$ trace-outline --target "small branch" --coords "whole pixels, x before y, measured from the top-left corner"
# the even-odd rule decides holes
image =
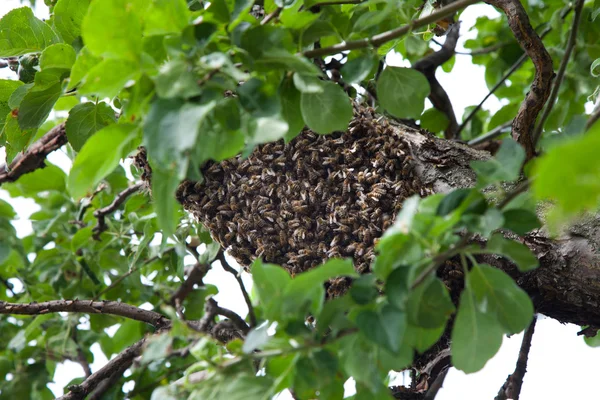
[[[573,20],[570,34],[567,43],[564,55],[560,65],[548,101],[533,135],[533,146],[535,147],[543,131],[544,125],[551,112],[554,105],[557,99],[560,88],[562,84],[569,61],[576,45],[578,29],[580,24],[582,11],[584,0],[577,0],[575,7]]]
[[[265,25],[269,23],[272,20],[278,17],[281,12],[284,9],[281,7],[279,7],[265,17],[260,23],[261,25]]]
[[[460,134],[464,129],[468,123],[476,114],[482,107],[485,102],[494,94],[496,90],[500,88],[504,83],[515,71],[519,69],[528,58],[527,54],[523,54],[510,68],[500,79],[492,88],[484,98],[480,102],[467,116],[462,123],[458,129],[456,133],[456,137],[460,137]]]
[[[447,126],[444,131],[446,139],[451,139],[455,137],[459,127],[456,118],[451,102],[446,92],[436,78],[435,73],[436,69],[454,56],[460,28],[460,23],[455,23],[448,32],[445,43],[440,50],[425,57],[413,65],[413,68],[424,74],[428,80],[431,88],[431,91],[428,97],[436,109],[445,114],[449,121]]]
[[[433,400],[436,398],[437,394],[442,387],[445,379],[450,368],[448,365],[435,379],[432,384],[429,388],[425,396],[424,400]]]
[[[590,115],[590,116],[587,121],[585,127],[585,131],[587,131],[593,126],[596,121],[600,119],[600,98],[599,98],[594,109]]]
[[[251,300],[243,282],[240,273],[230,266],[226,259],[223,251],[219,251],[217,258],[220,262],[224,270],[230,273],[235,277],[237,281],[245,301],[248,308],[248,312],[250,320],[250,326],[253,327],[257,325],[257,321],[256,317]]]
[[[542,109],[550,94],[551,86],[554,75],[552,60],[541,39],[530,24],[529,18],[520,0],[485,0],[490,4],[500,9],[506,14],[509,25],[517,41],[532,61],[535,67],[535,73],[534,80],[513,122],[512,133],[513,138],[523,146],[528,159],[535,157],[535,147],[533,139],[533,132],[537,116]]]
[[[160,256],[154,256],[145,261],[141,264],[132,268],[127,272],[120,276],[107,287],[99,292],[93,299],[95,301],[103,295],[117,286],[126,278],[132,274],[138,271],[140,268],[153,262],[160,258]],[[166,254],[170,252],[175,251],[175,248],[170,248],[163,252],[162,255]]]
[[[99,241],[101,233],[105,231],[107,227],[105,220],[106,215],[110,214],[117,210],[125,201],[129,196],[139,191],[144,187],[144,183],[138,183],[124,190],[117,195],[112,203],[105,207],[95,211],[94,214],[98,221],[98,225],[93,229],[93,238]]]
[[[205,307],[205,313],[199,322],[189,321],[192,327],[196,330],[210,334],[213,326],[215,316],[220,315],[229,319],[237,329],[245,335],[249,332],[250,328],[242,318],[236,313],[231,310],[218,306],[217,302],[211,297],[206,300]]]
[[[170,321],[162,315],[154,311],[145,310],[140,308],[123,303],[112,301],[74,300],[54,300],[40,303],[11,303],[0,301],[0,314],[41,315],[49,313],[66,312],[78,312],[94,314],[104,314],[115,315],[147,323],[158,329],[164,328],[170,325]]]
[[[65,124],[61,123],[48,132],[37,141],[32,144],[25,152],[19,155],[8,165],[0,166],[0,184],[7,182],[13,182],[23,175],[45,167],[45,161],[48,154],[58,149],[67,143],[67,138],[65,128]]]
[[[6,279],[1,276],[0,277],[0,281],[12,295],[15,298],[19,298],[19,296],[14,290],[14,285]]]
[[[115,374],[120,377],[125,370],[131,366],[135,358],[141,354],[146,339],[145,337],[120,353],[103,367],[86,379],[79,385],[73,385],[69,387],[69,392],[56,400],[79,400],[83,399],[100,385],[104,380],[114,378]],[[121,375],[117,373],[121,371]]]
[[[210,267],[210,265],[196,263],[190,271],[187,277],[177,290],[172,296],[169,302],[172,305],[177,309],[180,309],[182,304],[184,300],[193,289],[195,284],[203,285],[203,279]]]
[[[77,330],[76,326],[71,329],[71,337],[76,345],[77,362],[81,365],[84,371],[85,377],[88,378],[92,374],[90,366],[79,342],[77,334]]]
[[[469,241],[470,237],[465,235],[460,241],[449,249],[439,254],[433,258],[430,264],[413,282],[411,286],[411,290],[415,288],[419,285],[432,273],[445,261],[455,255],[467,245]]]
[[[359,4],[363,2],[365,0],[341,0],[337,1],[333,0],[334,1],[326,1],[320,2],[315,4],[310,7],[312,9],[323,6],[335,5],[354,4]]]
[[[455,51],[455,54],[460,55],[474,56],[488,54],[497,50],[509,44],[509,42],[499,42],[495,44],[490,46],[478,49],[473,50],[469,52],[467,52]],[[432,42],[440,46],[442,46],[442,44],[435,39],[432,39]]]
[[[529,352],[537,318],[534,315],[534,318],[530,325],[525,332],[514,372],[509,376],[501,388],[498,394],[495,398],[495,400],[518,400],[522,386],[524,376],[526,372]]]
[[[502,134],[504,130],[511,127],[513,120],[510,120],[496,127],[487,133],[477,137],[471,140],[467,143],[470,146],[475,146],[486,142],[494,139]]]
[[[336,54],[343,51],[373,47],[377,48],[387,42],[401,37],[417,28],[419,28],[438,21],[452,15],[456,12],[468,6],[478,2],[480,0],[458,0],[420,19],[411,21],[407,25],[363,39],[341,43],[332,46],[306,51],[302,53],[305,57],[312,58]]]
[[[104,398],[104,394],[114,386],[119,380],[123,375],[127,369],[131,366],[131,363],[123,363],[115,370],[111,376],[103,380],[93,389],[88,398],[88,400],[101,400]]]

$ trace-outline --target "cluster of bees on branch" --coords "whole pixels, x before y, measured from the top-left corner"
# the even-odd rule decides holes
[[[414,173],[410,148],[402,133],[377,116],[372,109],[357,108],[347,131],[321,136],[307,129],[286,145],[283,140],[258,146],[247,158],[238,157],[220,162],[207,164],[201,169],[205,180],[201,183],[185,181],[178,189],[178,198],[210,231],[214,238],[242,264],[246,266],[259,256],[267,262],[280,264],[293,274],[304,271],[334,257],[353,257],[357,271],[366,272],[374,258],[374,243],[392,223],[400,209],[404,199],[414,194],[424,196],[430,193]]]

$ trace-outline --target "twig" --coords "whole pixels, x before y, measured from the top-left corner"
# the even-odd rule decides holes
[[[31,145],[24,153],[18,156],[8,165],[0,166],[0,184],[7,182],[14,182],[21,176],[46,166],[45,161],[48,154],[58,149],[68,142],[65,129],[65,124],[61,123],[53,128],[38,140]]]
[[[534,318],[530,325],[525,332],[524,335],[515,369],[513,373],[509,375],[506,381],[500,389],[498,394],[495,398],[495,400],[518,400],[527,366],[529,352],[531,347],[531,343],[535,328],[537,318],[534,315]]]
[[[92,374],[90,366],[79,342],[77,334],[77,330],[76,326],[71,329],[71,338],[76,345],[77,362],[82,366],[86,378]]]
[[[535,157],[535,147],[533,139],[533,131],[537,116],[542,109],[550,94],[551,86],[554,74],[552,60],[541,39],[530,24],[529,18],[520,0],[485,0],[490,4],[501,9],[506,14],[509,25],[517,41],[532,61],[535,67],[535,76],[530,88],[514,120],[512,127],[512,137],[524,147],[528,159]]]
[[[220,262],[224,270],[230,273],[234,276],[237,281],[245,301],[248,308],[248,312],[250,320],[250,326],[253,327],[257,325],[257,321],[253,306],[251,300],[243,282],[240,273],[230,266],[226,259],[223,251],[219,251],[217,258]]]
[[[431,90],[428,97],[436,109],[444,113],[448,119],[448,124],[444,131],[446,139],[451,139],[455,137],[459,127],[456,118],[451,102],[446,92],[436,78],[435,73],[436,69],[454,56],[460,28],[460,23],[455,23],[448,32],[445,43],[440,50],[425,57],[414,64],[413,68],[424,74],[430,85]]]
[[[560,88],[562,84],[569,61],[576,45],[578,28],[579,28],[584,0],[577,0],[575,7],[573,20],[570,34],[567,43],[564,55],[558,70],[546,107],[541,116],[533,135],[533,146],[535,147],[542,133],[546,121],[550,114],[557,99]]]
[[[450,366],[446,366],[437,376],[429,388],[423,400],[434,400],[437,394],[442,387],[445,379],[450,368]]]
[[[139,191],[144,187],[144,183],[138,183],[124,190],[117,195],[111,204],[103,208],[96,210],[93,215],[98,219],[98,224],[93,230],[93,238],[99,241],[101,233],[105,231],[107,227],[105,219],[106,215],[112,213],[118,209],[125,201],[129,196]]]
[[[514,189],[509,192],[503,200],[499,203],[497,207],[501,209],[505,208],[510,202],[520,194],[526,191],[529,187],[529,182],[530,181],[526,180],[517,185]]]
[[[413,282],[411,286],[411,290],[415,288],[419,285],[445,261],[455,255],[467,245],[471,236],[464,236],[460,241],[449,249],[439,254],[433,258],[430,264]]]
[[[320,2],[315,4],[310,7],[312,9],[323,6],[335,5],[354,4],[359,4],[363,2],[365,0],[341,0],[337,1],[333,0],[334,1],[326,1]]]
[[[496,127],[490,131],[469,141],[467,144],[470,146],[473,146],[484,143],[490,140],[492,140],[501,135],[505,129],[510,128],[514,120],[510,120]]]
[[[593,126],[596,121],[600,119],[600,98],[599,98],[595,107],[587,121],[585,127],[585,131],[587,131]]]
[[[19,298],[19,296],[14,290],[14,285],[6,279],[1,276],[0,277],[0,281],[10,292],[14,298]]]
[[[265,25],[269,23],[272,20],[278,17],[281,12],[284,9],[281,7],[279,7],[263,18],[260,23],[261,25]]]
[[[407,25],[363,39],[341,43],[331,46],[317,49],[309,50],[302,53],[305,57],[312,58],[336,54],[343,51],[373,47],[377,48],[387,42],[401,37],[415,29],[438,21],[453,14],[458,11],[468,6],[478,2],[480,0],[458,0],[420,19],[411,21]]]
[[[93,299],[94,301],[98,299],[103,295],[109,291],[113,289],[119,284],[126,278],[132,274],[136,272],[142,267],[151,263],[159,259],[161,257],[158,255],[153,257],[152,257],[145,261],[141,264],[132,268],[127,272],[120,276],[107,287],[99,292]],[[175,251],[175,248],[171,248],[164,251],[162,255]]]
[[[231,310],[218,306],[217,302],[211,297],[206,300],[205,307],[205,313],[200,321],[189,321],[191,326],[196,330],[210,334],[214,322],[214,318],[217,314],[223,316],[231,320],[235,327],[245,335],[249,332],[250,328],[242,318],[238,314]]]
[[[101,384],[101,382],[115,376],[120,371],[124,371],[131,366],[135,358],[141,354],[142,348],[147,338],[143,338],[120,353],[103,367],[82,382],[81,384],[69,386],[69,392],[61,397],[57,398],[57,400],[79,400],[83,399]]]
[[[527,54],[523,53],[519,58],[491,89],[488,93],[479,103],[467,116],[462,123],[458,129],[456,133],[456,137],[460,137],[460,134],[464,129],[468,123],[482,107],[485,102],[494,94],[496,90],[500,88],[504,83],[517,69],[521,67],[528,58]]]
[[[170,304],[174,306],[177,310],[181,310],[181,305],[186,297],[193,289],[196,284],[203,285],[203,279],[210,267],[210,265],[202,264],[197,263],[193,266],[184,282],[180,285],[176,292],[174,293],[169,301]]]
[[[78,312],[94,314],[104,314],[115,315],[147,323],[158,329],[166,328],[170,325],[169,319],[154,311],[145,310],[131,305],[114,301],[73,300],[54,300],[38,303],[11,303],[0,301],[0,314],[41,315],[49,313],[66,312]]]
[[[497,50],[510,43],[508,42],[498,42],[496,44],[467,52],[455,51],[455,54],[459,55],[463,55],[472,56],[488,54]],[[442,43],[441,43],[435,39],[432,39],[432,42],[438,45],[442,46]]]

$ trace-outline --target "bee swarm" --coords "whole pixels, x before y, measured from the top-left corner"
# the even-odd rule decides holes
[[[212,235],[241,264],[248,266],[255,258],[262,257],[265,261],[282,265],[293,275],[311,268],[333,257],[353,257],[357,272],[366,273],[374,257],[374,241],[390,226],[401,207],[403,200],[414,194],[423,196],[432,192],[413,173],[413,164],[408,143],[400,132],[389,125],[386,120],[378,121],[374,111],[358,107],[347,131],[321,136],[307,129],[286,145],[283,140],[258,146],[246,160],[238,157],[217,163],[208,163],[201,169],[205,179],[202,183],[187,181],[180,185],[177,196],[187,210],[192,212],[210,231]],[[331,296],[340,290],[334,281],[328,290]]]

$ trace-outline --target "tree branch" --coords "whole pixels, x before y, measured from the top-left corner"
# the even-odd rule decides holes
[[[498,394],[495,398],[495,400],[518,400],[527,366],[529,352],[537,318],[535,317],[525,332],[514,372],[509,376],[501,388]]]
[[[575,7],[574,15],[570,34],[567,43],[564,55],[558,70],[548,101],[533,135],[533,146],[535,147],[540,138],[546,121],[550,114],[557,99],[560,88],[562,84],[569,61],[576,45],[578,28],[579,28],[584,0],[577,0]]]
[[[519,0],[485,0],[490,4],[500,9],[506,14],[509,25],[517,41],[532,61],[535,67],[535,78],[513,122],[512,133],[513,138],[523,146],[529,160],[535,156],[535,146],[533,138],[533,131],[537,116],[542,109],[550,94],[551,86],[554,75],[552,60],[541,39],[531,25],[527,14]]]
[[[112,213],[118,209],[125,201],[129,196],[141,190],[145,185],[144,183],[138,183],[124,190],[117,195],[112,203],[105,207],[97,210],[94,213],[94,217],[96,217],[98,221],[98,225],[93,229],[93,238],[99,241],[101,233],[105,231],[107,227],[105,220],[106,215]]]
[[[0,166],[0,184],[7,182],[14,182],[21,176],[46,166],[45,161],[48,154],[58,149],[67,143],[67,138],[65,128],[65,124],[61,123],[53,128],[38,140],[31,145],[25,152],[19,155],[8,165]]]
[[[444,113],[447,117],[449,122],[445,130],[445,138],[450,139],[456,137],[456,133],[458,129],[458,125],[452,104],[446,92],[436,78],[435,73],[436,69],[454,56],[460,28],[460,23],[455,23],[449,30],[444,44],[440,50],[425,57],[414,64],[413,68],[423,73],[428,80],[431,88],[431,91],[428,97],[436,109]]]
[[[195,284],[203,285],[203,279],[211,265],[196,263],[192,268],[184,282],[180,285],[176,292],[174,293],[169,301],[171,305],[179,311],[184,300],[193,289]]]
[[[228,263],[225,258],[224,251],[219,251],[217,258],[220,262],[224,270],[230,273],[234,276],[237,281],[245,301],[248,308],[248,312],[250,320],[250,326],[253,327],[257,325],[257,321],[256,317],[251,300],[243,282],[241,278],[241,274],[232,267]]]
[[[11,303],[0,301],[0,314],[39,315],[50,313],[65,312],[80,312],[94,314],[106,314],[115,315],[147,323],[158,329],[164,328],[170,326],[170,321],[162,315],[154,311],[145,310],[140,308],[123,303],[112,301],[74,300],[55,300],[38,303]]]
[[[120,377],[124,371],[132,365],[134,359],[141,354],[142,348],[147,338],[143,338],[117,355],[114,359],[110,360],[107,364],[78,385],[73,385],[69,387],[69,392],[56,400],[79,400],[83,399],[100,385],[104,380],[113,378],[114,380],[115,375]],[[118,374],[121,370],[122,372]]]
[[[92,374],[90,366],[79,342],[77,334],[77,330],[76,326],[71,328],[72,329],[71,336],[72,339],[76,345],[77,361],[82,367],[86,378]]]
[[[305,57],[312,58],[336,54],[343,51],[373,47],[377,48],[387,42],[401,37],[415,29],[438,21],[453,14],[458,11],[468,6],[478,2],[480,0],[458,0],[420,19],[411,21],[407,25],[363,39],[341,43],[332,46],[316,49],[306,51],[302,53]]]

